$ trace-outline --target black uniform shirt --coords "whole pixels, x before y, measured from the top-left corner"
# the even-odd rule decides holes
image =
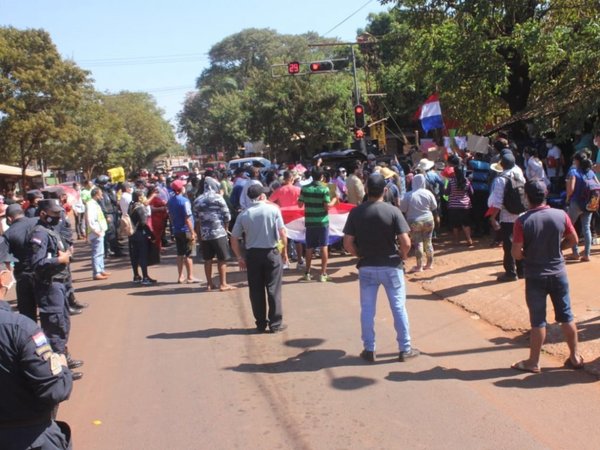
[[[53,353],[44,334],[32,320],[20,314],[13,313],[6,302],[0,300],[0,422],[31,421],[50,417],[51,412],[56,405],[69,397],[72,389],[72,376],[70,371],[59,363],[58,355]]]
[[[31,267],[30,260],[31,256],[30,243],[30,232],[37,223],[37,219],[26,217],[21,217],[12,223],[4,235],[9,244],[11,254],[19,260],[15,265],[15,274],[17,275],[23,272],[27,272],[31,271]]]

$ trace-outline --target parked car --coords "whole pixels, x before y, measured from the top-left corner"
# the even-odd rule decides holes
[[[271,165],[271,161],[265,158],[259,157],[249,157],[247,158],[241,158],[232,160],[228,162],[228,169],[231,173],[240,167],[256,167],[269,169]]]
[[[343,167],[350,173],[350,167],[355,161],[364,162],[367,160],[367,156],[363,153],[357,150],[351,149],[344,150],[341,150],[329,152],[323,152],[313,156],[313,160],[314,164],[320,158],[322,161],[322,166],[330,166],[334,168]]]

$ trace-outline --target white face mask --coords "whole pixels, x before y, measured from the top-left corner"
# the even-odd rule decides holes
[[[546,143],[546,147],[549,149],[551,149],[553,146],[553,144],[551,143]]]

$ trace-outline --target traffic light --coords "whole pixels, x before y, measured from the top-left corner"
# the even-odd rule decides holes
[[[364,138],[365,134],[363,130],[359,128],[354,131],[354,136],[356,140],[360,140]]]
[[[355,127],[359,129],[360,129],[364,128],[366,124],[365,119],[365,115],[364,106],[360,104],[356,104],[354,108],[355,120]]]
[[[300,63],[297,61],[293,61],[288,63],[288,74],[293,75],[299,74],[300,72]]]
[[[334,67],[333,66],[333,62],[329,60],[325,60],[327,61],[321,61],[311,62],[309,65],[310,71],[311,73],[326,72],[333,71]]]

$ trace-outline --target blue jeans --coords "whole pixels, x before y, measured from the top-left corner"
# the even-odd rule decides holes
[[[400,351],[409,351],[411,347],[408,316],[406,308],[406,298],[405,283],[402,269],[391,267],[381,267],[370,266],[359,268],[359,277],[361,312],[361,327],[364,350],[375,351],[375,338],[374,321],[376,310],[377,293],[380,285],[384,285],[394,320],[394,324],[397,336],[397,340]]]
[[[581,222],[582,232],[584,236],[584,255],[588,257],[590,256],[592,239],[591,228],[591,224],[592,212],[582,210],[576,201],[571,201],[568,208],[568,214],[574,226],[579,217],[581,216]],[[579,255],[578,245],[574,245],[572,250],[574,255]]]
[[[105,271],[104,262],[104,238],[92,238],[90,239],[92,254],[92,260],[93,276],[99,275]]]

